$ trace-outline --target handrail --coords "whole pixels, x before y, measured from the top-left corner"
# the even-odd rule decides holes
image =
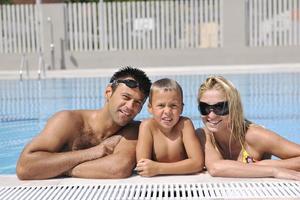
[[[24,67],[26,67],[26,74],[28,79],[29,75],[29,68],[28,61],[27,57],[25,53],[22,54],[22,55],[20,67],[19,72],[20,79],[22,82],[23,78],[23,75]]]
[[[44,57],[42,52],[39,53],[38,69],[37,74],[38,72],[38,77],[39,81],[42,77],[46,77],[46,69],[45,64]]]
[[[53,70],[55,69],[55,53],[54,38],[54,32],[52,18],[50,17],[48,17],[47,20],[49,24],[50,28],[49,27],[50,33],[50,46],[51,60],[51,64],[50,69]]]

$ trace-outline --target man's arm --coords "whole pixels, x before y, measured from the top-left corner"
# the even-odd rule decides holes
[[[53,116],[48,122],[44,130],[26,146],[21,154],[17,164],[17,176],[21,179],[44,179],[58,176],[63,174],[70,169],[79,164],[86,161],[95,159],[104,155],[104,153],[100,145],[89,149],[65,152],[60,152],[67,143],[74,135],[78,133],[78,125],[81,126],[80,120],[78,118],[72,111],[62,111]]]
[[[108,155],[94,160],[82,163],[78,165],[71,169],[69,175],[74,177],[87,178],[125,178],[130,176],[134,167],[136,163],[135,155],[135,151],[137,140],[138,126],[137,124],[131,125],[123,128],[120,133],[123,137],[122,138],[115,148],[113,154]]]

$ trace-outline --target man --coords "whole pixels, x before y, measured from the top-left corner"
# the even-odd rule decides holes
[[[17,175],[21,180],[36,179],[44,179],[62,176],[68,176],[84,178],[122,178],[130,176],[135,165],[135,150],[137,139],[139,123],[132,120],[140,112],[149,93],[151,82],[145,73],[138,69],[130,67],[125,67],[116,72],[112,77],[105,91],[105,105],[99,110],[84,110],[62,111],[57,113],[49,119],[43,131],[28,144],[22,152],[17,165]]]

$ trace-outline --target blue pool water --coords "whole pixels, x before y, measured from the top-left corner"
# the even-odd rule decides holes
[[[0,80],[0,174],[14,174],[16,162],[20,153],[25,145],[37,134],[41,131],[49,117],[57,111],[65,109],[95,109],[101,107],[104,102],[103,96],[105,88],[109,80],[109,76],[105,78],[84,78],[36,80],[25,80],[21,82],[18,80]],[[300,144],[300,73],[271,73],[269,74],[229,74],[223,75],[236,85],[240,91],[247,118],[272,130],[278,133],[284,137]],[[176,79],[182,86],[184,91],[184,115],[189,116],[193,120],[195,127],[202,126],[197,108],[196,98],[198,87],[208,75],[185,75],[167,76]],[[149,116],[145,107],[136,119],[143,119]],[[166,76],[152,76],[151,79],[155,80]]]

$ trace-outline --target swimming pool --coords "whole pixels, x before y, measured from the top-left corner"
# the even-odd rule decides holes
[[[67,109],[95,109],[101,107],[104,102],[104,89],[109,81],[109,77],[95,77],[91,78],[68,78],[36,80],[0,80],[0,162],[0,174],[14,174],[16,162],[21,151],[26,143],[39,132],[44,126],[48,118],[54,113],[60,110]],[[224,74],[224,76],[233,82],[238,88],[241,94],[245,111],[246,117],[251,120],[266,127],[295,142],[300,143],[300,72],[290,73],[287,72],[283,73],[262,73],[240,74]],[[150,76],[152,80],[167,77],[175,79],[181,84],[184,92],[184,115],[188,116],[193,120],[195,127],[201,126],[200,116],[197,109],[196,97],[198,88],[200,84],[208,75],[195,73],[189,74],[179,75],[170,75]],[[136,119],[143,119],[149,116],[145,107]]]

